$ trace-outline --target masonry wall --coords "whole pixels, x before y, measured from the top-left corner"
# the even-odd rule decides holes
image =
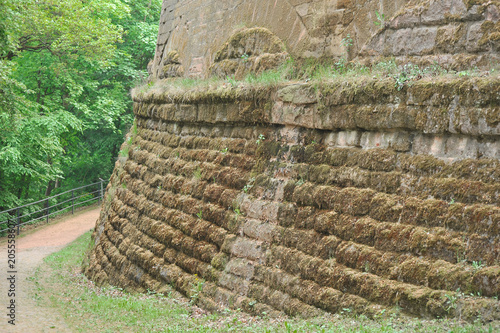
[[[375,61],[381,57],[393,57],[402,62],[411,62],[426,65],[438,63],[443,66],[459,70],[472,67],[489,68],[500,61],[500,2],[487,0],[269,0],[192,0],[188,1],[164,0],[161,16],[156,55],[150,66],[150,73],[153,78],[162,78],[168,76],[163,67],[169,63],[169,52],[176,52],[179,56],[175,62],[183,68],[175,75],[202,77],[211,74],[208,70],[215,60],[216,54],[230,37],[243,28],[261,27],[269,30],[283,42],[288,52],[295,58],[344,58],[370,62]]]
[[[428,317],[456,316],[474,321],[479,315],[484,321],[500,319],[500,235],[500,76],[417,81],[413,86],[397,91],[392,80],[373,79],[315,84],[290,84],[277,87],[218,87],[180,92],[168,89],[139,92],[134,96],[135,125],[122,149],[124,156],[117,162],[93,236],[94,246],[86,273],[93,280],[136,290],[162,290],[171,285],[189,297],[195,295],[199,305],[211,310],[237,307],[254,314],[311,316],[346,309],[369,315],[390,314],[397,304],[407,314]]]
[[[353,45],[350,52],[352,57],[380,27],[373,23],[377,21],[375,11],[383,12],[389,18],[399,10],[408,0],[295,0],[226,0],[222,1],[208,0],[192,0],[188,1],[164,0],[162,10],[156,55],[152,67],[153,76],[157,77],[162,76],[162,62],[170,51],[177,51],[180,55],[180,63],[184,66],[184,75],[203,76],[214,60],[215,54],[231,36],[240,28],[262,27],[270,30],[282,40],[291,54],[298,57],[339,57],[345,55],[347,51],[340,41],[348,35],[353,39]]]

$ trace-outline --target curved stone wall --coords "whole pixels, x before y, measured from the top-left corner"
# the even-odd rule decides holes
[[[162,77],[163,60],[167,58],[168,52],[178,51],[187,76],[204,76],[215,59],[216,52],[220,50],[225,42],[240,28],[263,27],[276,34],[286,45],[289,52],[295,57],[337,57],[344,56],[347,50],[342,44],[342,40],[348,36],[354,41],[349,53],[352,57],[379,28],[376,24],[376,11],[384,13],[387,18],[391,17],[410,0],[232,0],[219,1],[211,0],[198,0],[188,1],[164,0],[162,10],[156,54],[151,70],[154,77]]]
[[[374,61],[381,57],[395,57],[400,61],[426,64],[438,64],[460,70],[474,66],[488,68],[499,62],[500,38],[500,2],[488,0],[296,0],[228,0],[224,1],[204,0],[183,1],[164,0],[162,11],[156,54],[149,70],[153,78],[165,77],[164,66],[168,65],[170,52],[178,52],[180,63],[184,67],[183,76],[207,76],[216,58],[216,54],[231,37],[242,28],[262,27],[270,31],[283,41],[288,52],[295,58],[356,58],[361,61]]]
[[[391,312],[396,305],[409,314],[432,317],[455,316],[467,319],[500,320],[500,237],[500,76],[423,80],[397,91],[392,80],[373,79],[320,84],[291,84],[273,88],[228,86],[178,92],[168,89],[137,93],[134,97],[135,125],[122,149],[123,155],[116,165],[94,234],[94,248],[85,274],[95,281],[138,290],[161,290],[170,284],[205,308],[216,310],[225,307],[240,308],[248,312],[309,316],[346,309],[371,316]]]
[[[416,5],[406,7],[400,11],[377,32],[363,48],[360,53],[360,57],[366,58],[383,56],[401,58],[417,63],[446,65],[456,69],[470,68],[474,66],[488,68],[500,62],[500,1],[494,1],[431,0],[429,1],[421,1]]]

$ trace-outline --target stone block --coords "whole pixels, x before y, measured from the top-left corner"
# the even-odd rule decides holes
[[[484,135],[500,135],[500,107],[491,107],[477,110],[480,115],[481,115],[478,120],[478,130],[479,134]]]
[[[251,199],[247,194],[242,194],[237,200],[240,204],[241,211],[245,213],[247,217],[257,219],[264,221],[271,221],[269,222],[277,221],[277,219],[279,208],[279,204],[275,202],[270,202],[263,200],[259,200]]]
[[[389,22],[389,27],[393,29],[411,28],[419,24],[420,22],[420,17],[411,13],[406,13],[397,17]]]
[[[263,223],[262,221],[253,219],[248,219],[244,224],[242,229],[244,234],[251,238],[268,242],[272,242],[273,238],[276,226],[276,225],[268,223]]]
[[[453,159],[477,158],[478,152],[478,147],[477,140],[473,138],[455,135],[454,135],[447,138],[445,142],[445,149],[442,155],[443,157]]]
[[[281,115],[281,119],[279,119],[279,123],[286,125],[299,125],[305,127],[310,127],[314,126],[314,113],[313,108],[301,105],[288,104],[290,105],[284,105],[281,109],[282,114]]]
[[[265,251],[262,246],[263,242],[255,240],[251,240],[247,238],[237,237],[230,249],[230,253],[235,256],[242,258],[246,258],[260,262],[265,258]]]
[[[484,15],[485,20],[495,22],[495,23],[499,21],[500,19],[500,9],[497,2],[496,6],[495,4],[491,4],[488,6],[486,8]]]
[[[226,122],[228,119],[227,105],[225,104],[219,104],[215,106],[214,114],[215,112],[215,121],[218,122]]]
[[[323,107],[317,111],[318,116],[315,119],[315,127],[321,129],[325,129],[336,130],[340,129],[343,130],[348,129],[352,129],[356,128],[355,116],[354,118],[351,113],[351,108],[347,106],[334,106],[330,107]]]
[[[307,84],[293,84],[295,85],[290,85],[283,88],[279,89],[277,95],[279,100],[289,103],[298,104],[311,104],[317,102],[317,97],[316,93],[314,89],[311,85]]]
[[[486,44],[480,45],[479,46],[479,41],[483,36],[483,32],[481,28],[482,22],[478,22],[480,23],[475,23],[470,26],[467,33],[466,50],[469,52],[477,52],[481,51],[486,50],[487,46]]]
[[[405,152],[410,150],[411,146],[410,134],[406,132],[396,132],[392,133],[376,132],[364,132],[361,137],[360,142],[361,147],[365,149],[380,148],[391,148],[397,151]]]
[[[413,29],[409,43],[407,47],[406,55],[420,55],[427,54],[433,51],[437,34],[437,27],[430,27],[428,28],[417,28]]]
[[[500,142],[496,141],[488,141],[486,142],[480,142],[478,145],[478,154],[483,157],[489,158],[500,159]]]
[[[480,6],[481,5],[473,5],[467,12],[464,16],[464,20],[471,21],[476,21],[481,19],[482,17],[482,15],[479,10]]]
[[[198,107],[198,121],[203,122],[209,123],[213,123],[215,122],[216,114],[215,109],[216,105],[210,104],[199,104]]]
[[[255,264],[247,259],[239,258],[233,258],[226,264],[225,271],[227,272],[245,279],[250,280],[254,276],[255,268]]]
[[[436,46],[440,52],[451,53],[461,49],[465,46],[466,36],[466,29],[464,24],[451,24],[439,28],[437,32],[436,39]]]
[[[197,105],[187,104],[179,104],[181,105],[177,105],[177,107],[173,116],[172,120],[176,121],[187,122],[195,122],[197,119],[197,114],[198,110]]]
[[[220,286],[230,290],[238,294],[242,295],[246,295],[248,292],[249,284],[250,282],[246,280],[239,278],[238,277],[231,274],[228,274],[223,272],[220,277],[218,283]]]
[[[435,24],[444,23],[447,16],[451,15],[460,17],[465,15],[467,13],[467,9],[465,5],[463,0],[440,0],[431,2],[427,10],[424,11],[421,15],[421,19],[422,23],[427,24]]]
[[[334,132],[331,132],[327,134],[324,140],[324,144],[328,146],[333,147],[337,145],[337,136],[338,134]]]
[[[404,29],[400,29],[396,31],[391,31],[387,32],[385,43],[389,46],[393,45],[390,53],[395,56],[406,54],[407,46],[410,42],[409,40],[411,37],[412,28],[406,28]]]
[[[445,148],[445,138],[442,136],[437,136],[422,134],[417,134],[414,138],[412,148],[412,154],[428,154],[436,156],[443,155]]]
[[[337,137],[336,141],[338,147],[359,147],[361,138],[362,132],[356,131],[341,131],[337,133]]]
[[[310,4],[308,3],[305,3],[301,4],[296,7],[295,8],[298,14],[302,17],[308,14],[309,12]]]
[[[234,122],[236,122],[240,120],[239,114],[240,104],[238,103],[231,103],[226,106],[226,113],[227,121]]]

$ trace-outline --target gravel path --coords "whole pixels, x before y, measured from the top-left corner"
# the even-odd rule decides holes
[[[0,332],[17,332],[21,333],[50,332],[71,332],[64,320],[58,313],[54,313],[53,309],[40,307],[36,303],[35,297],[37,289],[36,284],[30,278],[46,256],[61,249],[87,231],[94,227],[101,208],[87,210],[53,224],[48,225],[36,230],[30,234],[16,239],[16,268],[17,272],[15,285],[16,291],[15,299],[16,309],[15,326],[8,323],[7,313],[10,297],[8,297],[9,281],[7,280],[9,276],[7,258],[7,245],[4,240],[0,246],[0,293]]]

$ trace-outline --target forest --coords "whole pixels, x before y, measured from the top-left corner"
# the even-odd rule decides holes
[[[133,123],[132,104],[129,90],[147,78],[147,65],[154,55],[162,0],[0,0],[0,211],[41,199],[72,188],[109,178],[125,134]]]

